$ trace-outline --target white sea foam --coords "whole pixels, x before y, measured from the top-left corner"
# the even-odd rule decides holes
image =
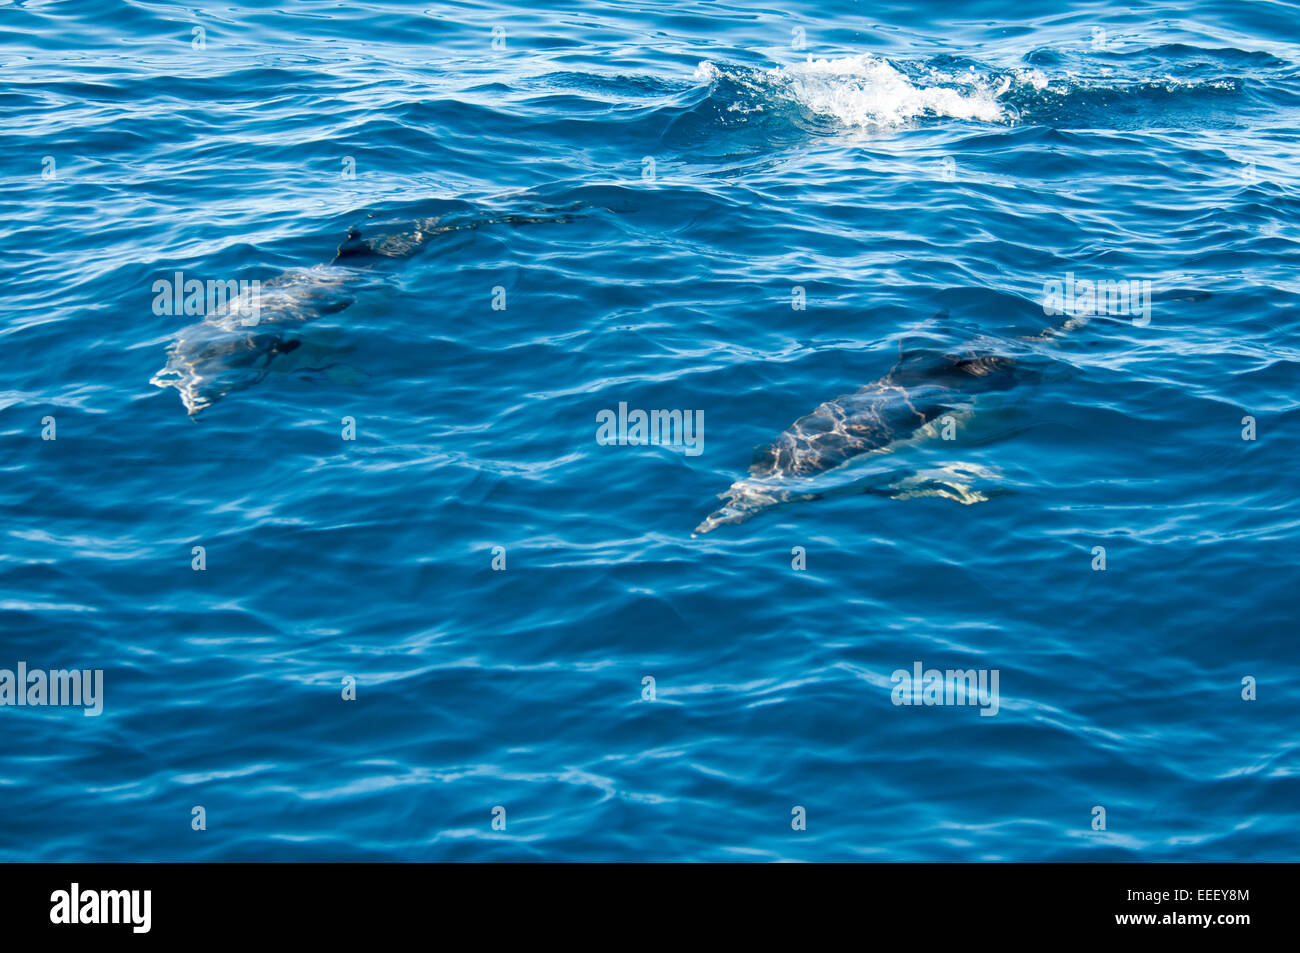
[[[833,119],[848,127],[894,127],[922,117],[942,117],[1000,123],[1010,117],[998,99],[1010,86],[1010,79],[989,77],[971,70],[966,72],[930,68],[911,78],[886,60],[868,53],[831,59],[815,59],[766,71],[728,70],[706,61],[698,65],[694,76],[700,82],[713,82],[723,77],[750,88],[791,99],[811,113]]]

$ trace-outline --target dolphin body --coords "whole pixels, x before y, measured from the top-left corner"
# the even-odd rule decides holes
[[[167,364],[150,379],[155,386],[177,388],[184,406],[192,418],[222,397],[260,382],[273,369],[321,369],[328,373],[341,366],[333,363],[326,349],[312,346],[301,333],[302,326],[318,318],[343,311],[356,301],[354,295],[386,260],[408,258],[439,235],[497,224],[517,225],[568,221],[572,218],[562,209],[547,209],[538,214],[464,215],[423,218],[396,224],[398,229],[366,237],[354,226],[329,264],[291,271],[261,283],[254,302],[248,291],[227,302],[225,307],[177,333],[169,347]]]
[[[1041,373],[1025,366],[1012,355],[984,352],[978,346],[961,355],[919,349],[904,354],[884,378],[822,404],[796,421],[771,444],[757,449],[748,475],[718,496],[726,502],[697,526],[692,535],[707,533],[723,525],[740,523],[781,503],[819,498],[813,477],[836,469],[867,453],[891,451],[900,442],[925,435],[927,426],[949,412],[968,408],[977,394],[1009,390],[1027,380],[1041,378]]]
[[[694,528],[693,537],[723,525],[741,523],[766,510],[786,502],[816,499],[825,495],[816,478],[865,454],[890,452],[905,441],[930,435],[932,422],[947,413],[969,411],[978,395],[1009,390],[1022,384],[1041,381],[1043,370],[1032,366],[1023,356],[1037,345],[1052,342],[1088,325],[1093,319],[1111,319],[1105,314],[1070,314],[1038,333],[1009,339],[979,337],[957,355],[932,348],[904,352],[901,339],[899,361],[886,376],[854,392],[826,402],[796,421],[771,444],[757,449],[748,476],[733,483],[719,498],[726,502]],[[1213,295],[1202,289],[1176,287],[1160,294],[1158,303],[1203,302]],[[947,482],[939,495],[971,503],[984,497]],[[902,481],[902,497],[925,494],[915,479]],[[934,315],[929,321],[948,319],[947,309]],[[942,476],[965,476],[959,468]],[[979,469],[964,464],[965,471],[978,474]]]
[[[175,387],[192,418],[222,396],[258,383],[282,357],[298,352],[304,342],[295,327],[325,315],[341,311],[354,302],[347,289],[361,277],[347,269],[319,265],[311,269],[289,272],[261,284],[255,306],[247,292],[234,299],[221,311],[181,330],[169,347],[167,364],[149,381],[160,388]]]

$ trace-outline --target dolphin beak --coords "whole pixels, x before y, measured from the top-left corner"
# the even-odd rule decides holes
[[[743,522],[754,515],[754,510],[736,505],[735,501],[729,501],[726,505],[708,516],[692,531],[692,538],[712,531],[719,526]]]
[[[816,493],[795,493],[773,481],[755,480],[747,478],[736,482],[725,492],[717,495],[724,501],[723,506],[704,519],[692,532],[693,537],[712,531],[720,526],[745,522],[757,515],[779,504],[793,500],[806,500],[818,498]]]

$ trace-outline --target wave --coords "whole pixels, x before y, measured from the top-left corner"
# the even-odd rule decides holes
[[[705,60],[696,68],[695,79],[739,93],[729,107],[732,112],[761,111],[765,103],[794,105],[818,117],[830,118],[845,126],[896,126],[920,117],[935,116],[991,122],[1003,121],[1007,115],[997,99],[1006,87],[992,88],[984,77],[973,74],[968,78],[932,72],[927,76],[906,74],[905,69],[871,53],[832,59],[820,59],[769,70],[721,66]]]
[[[702,61],[695,70],[694,81],[708,85],[711,99],[729,123],[783,111],[814,131],[896,128],[935,118],[1001,125],[1096,118],[1096,107],[1126,110],[1170,104],[1206,109],[1208,98],[1231,96],[1244,90],[1245,78],[1221,71],[1222,62],[1168,63],[1163,73],[1146,71],[1123,74],[1113,66],[1097,63],[1092,76],[1081,78],[1076,67],[1051,76],[1039,64],[1002,70],[962,57],[946,55],[916,62],[865,53],[829,59],[809,59],[805,62],[766,69]]]

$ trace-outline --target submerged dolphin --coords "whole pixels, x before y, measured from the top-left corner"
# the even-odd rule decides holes
[[[354,302],[353,294],[385,259],[407,258],[436,237],[447,233],[500,224],[515,225],[571,221],[573,217],[562,209],[545,209],[541,213],[422,218],[399,226],[399,230],[367,237],[353,227],[329,264],[288,272],[260,284],[255,291],[244,291],[198,322],[179,331],[168,348],[167,365],[153,376],[151,383],[161,388],[176,387],[191,418],[225,395],[259,383],[276,364],[319,369],[331,359],[319,349],[306,346],[297,328],[312,320],[344,310]]]
[[[959,355],[933,349],[904,352],[900,341],[900,360],[886,376],[850,394],[825,402],[793,424],[770,445],[757,449],[748,476],[733,483],[720,497],[726,503],[696,526],[693,536],[709,532],[720,526],[742,522],[780,503],[818,498],[824,493],[816,478],[870,452],[889,452],[904,441],[933,433],[932,423],[950,411],[968,410],[980,394],[1009,390],[1022,383],[1039,381],[1044,374],[1024,358],[1034,346],[1058,339],[1089,324],[1094,318],[1110,320],[1114,315],[1093,312],[1063,315],[1061,322],[1036,334],[1009,339],[978,338]],[[963,465],[940,474],[944,489],[937,494],[970,503],[985,497],[944,479],[979,474],[982,468]],[[1209,291],[1176,287],[1160,294],[1158,303],[1199,302],[1212,297]],[[898,485],[902,497],[928,495],[918,474]],[[946,310],[930,319],[947,319]]]
[[[905,353],[886,376],[853,392],[826,402],[797,420],[771,444],[757,449],[747,477],[737,481],[719,497],[727,502],[697,525],[692,535],[707,533],[723,525],[743,522],[778,504],[819,496],[811,478],[835,469],[864,454],[891,450],[899,442],[916,437],[942,415],[969,405],[977,394],[1009,390],[1023,381],[1041,376],[1009,355],[982,352],[978,347],[961,355],[922,350]]]
[[[346,269],[320,266],[310,269],[286,273],[260,285],[255,303],[248,291],[229,303],[225,308],[180,331],[168,349],[167,365],[153,376],[151,383],[161,388],[176,387],[189,414],[193,417],[221,397],[259,382],[279,357],[299,351],[303,340],[294,334],[294,327],[324,315],[339,312],[354,302],[346,287],[360,278]]]

